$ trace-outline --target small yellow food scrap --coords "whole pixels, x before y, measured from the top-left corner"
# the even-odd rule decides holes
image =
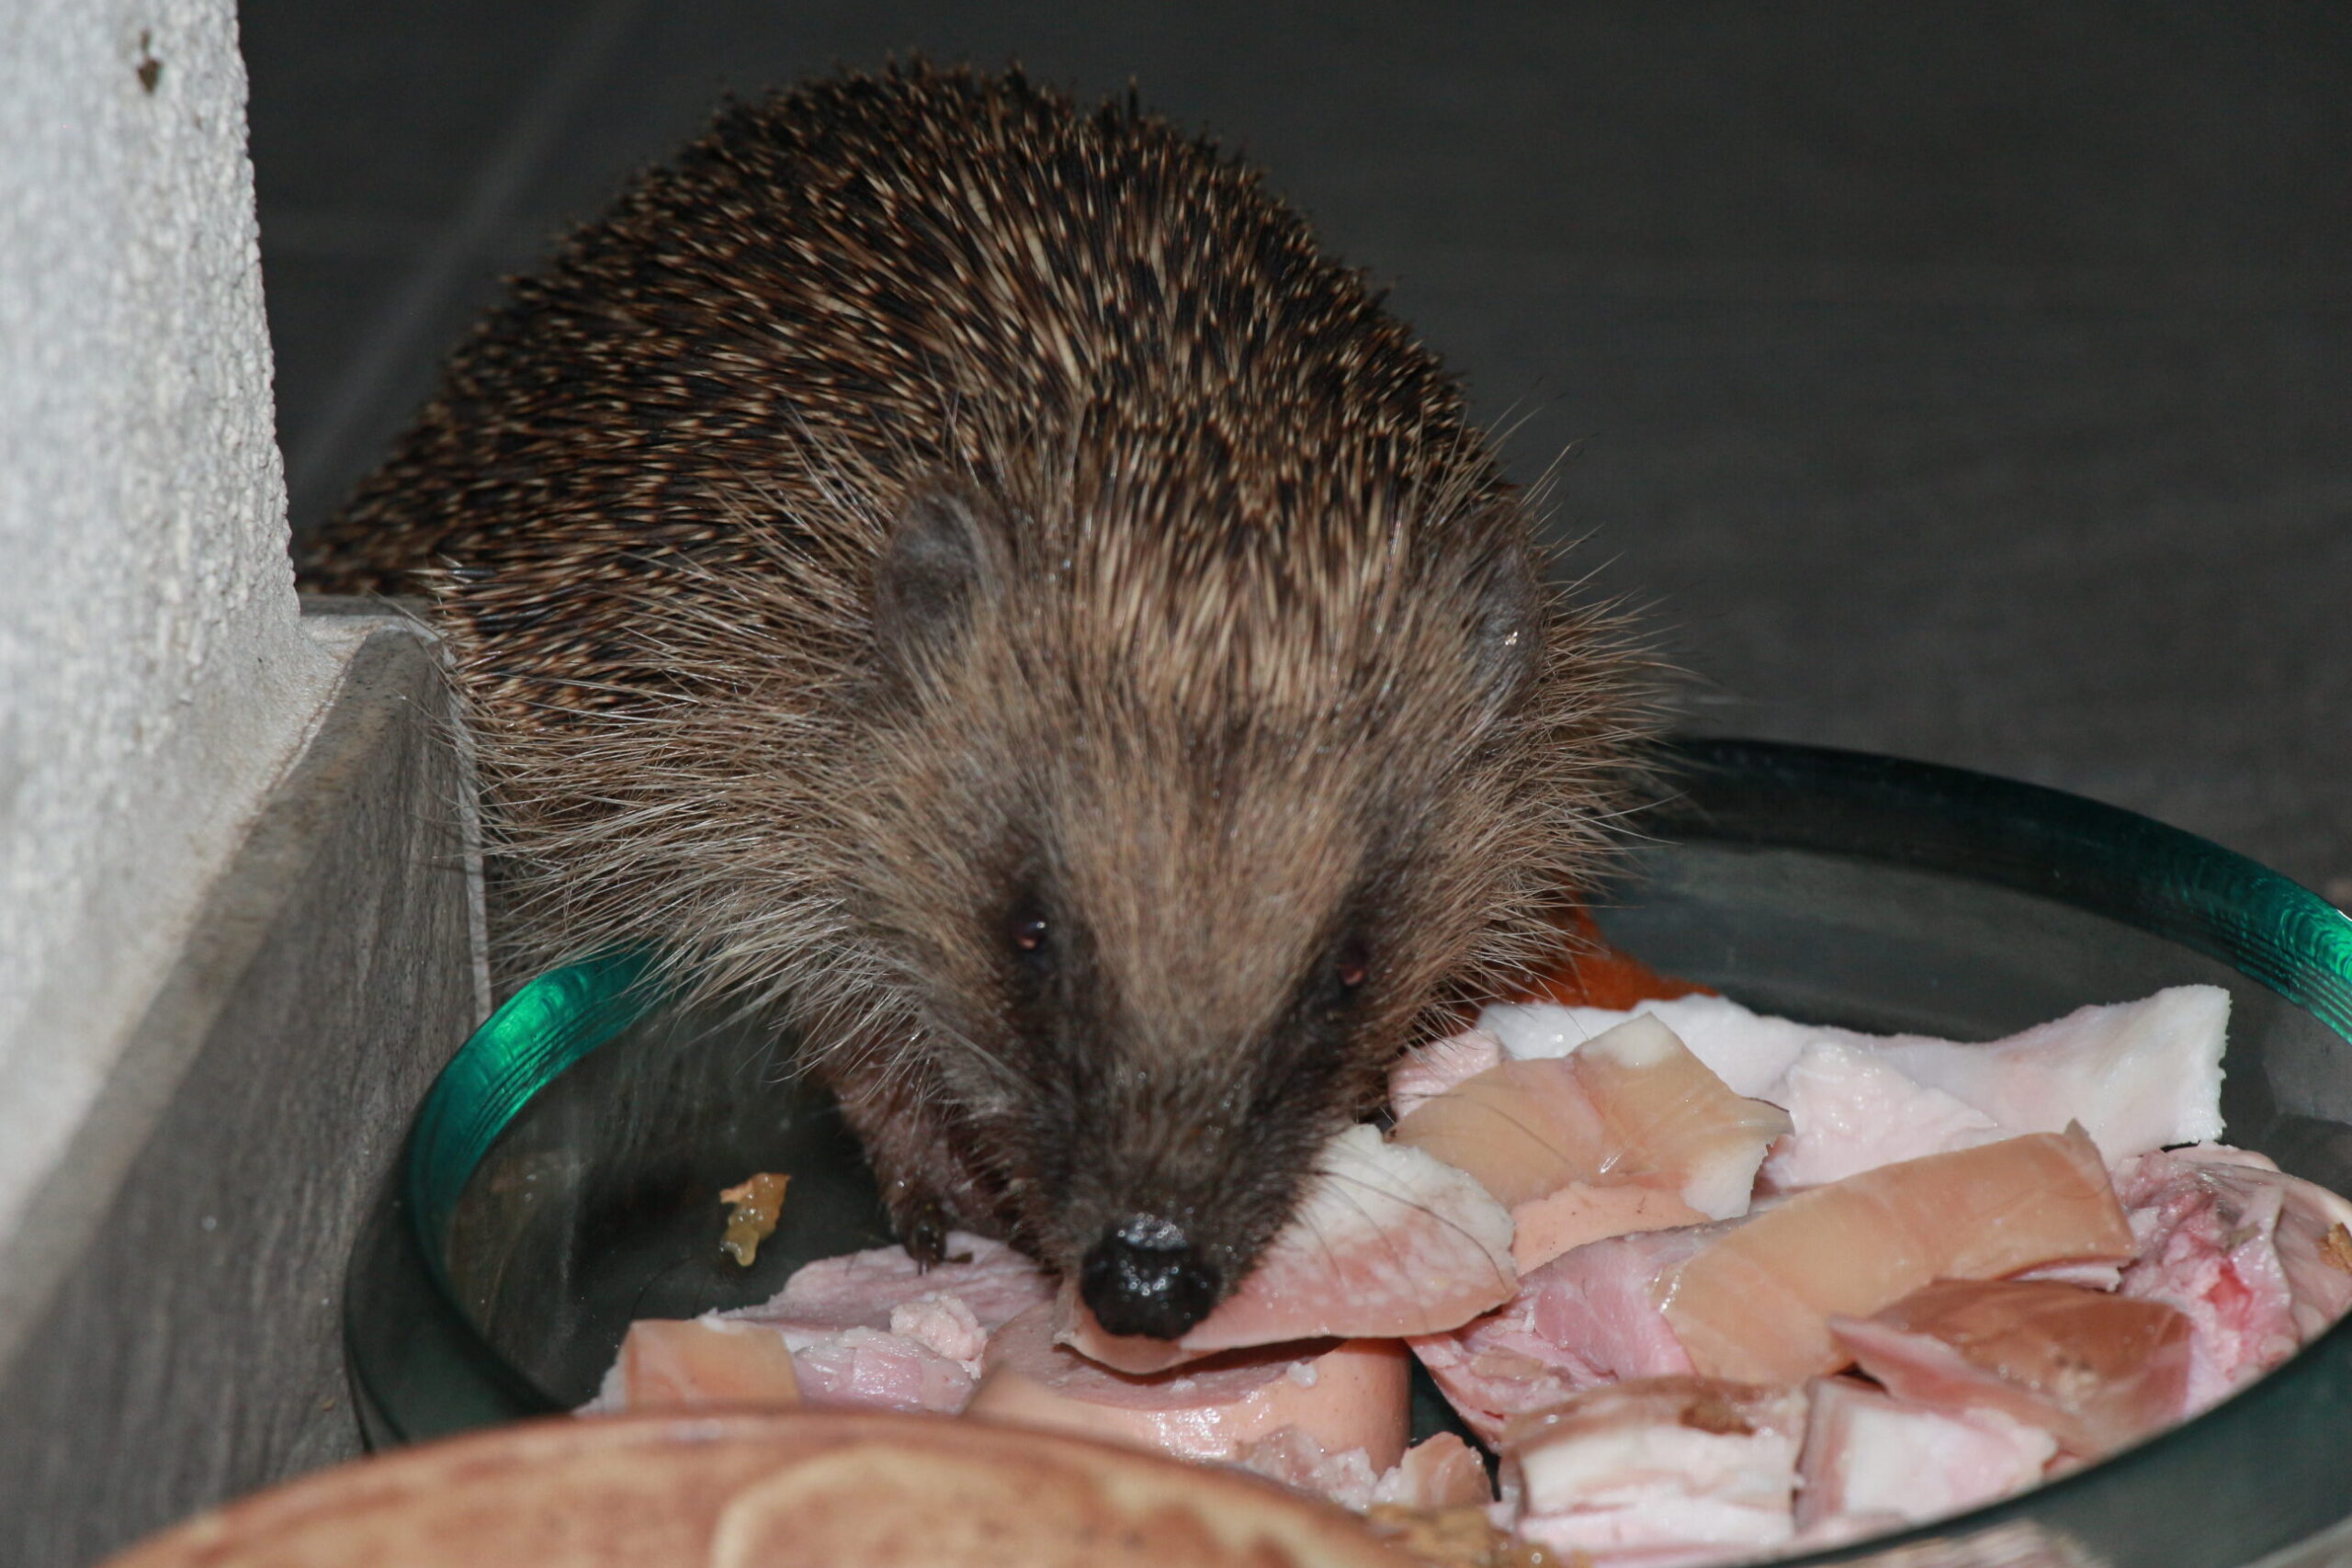
[[[759,1245],[776,1229],[788,1179],[786,1174],[765,1172],[754,1175],[738,1186],[727,1189],[718,1195],[721,1201],[733,1205],[720,1246],[739,1265],[748,1268],[754,1262]]]
[[[2318,1249],[2323,1258],[2339,1269],[2347,1272],[2352,1272],[2352,1231],[2340,1222],[2329,1229],[2322,1238]]]

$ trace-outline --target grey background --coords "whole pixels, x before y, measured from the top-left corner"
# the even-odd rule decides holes
[[[714,97],[908,51],[1028,67],[1089,96],[1138,82],[1147,102],[1261,162],[1339,254],[1393,285],[1395,304],[1463,373],[1527,478],[1561,457],[1555,516],[1602,588],[1639,597],[1690,680],[1684,711],[1691,727],[1862,747],[2004,772],[2109,799],[2207,834],[2352,901],[2352,670],[2341,627],[2352,559],[2352,15],[2345,6],[1718,4],[982,5],[724,0],[248,0],[243,15],[279,411],[298,527],[312,525],[381,451],[471,313],[631,169],[692,132]]]

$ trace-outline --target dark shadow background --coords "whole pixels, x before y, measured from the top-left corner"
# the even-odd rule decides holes
[[[1464,375],[1525,478],[1566,453],[1555,518],[1607,586],[1645,596],[1693,682],[1685,710],[1693,727],[1881,750],[2007,773],[2109,799],[2207,834],[2352,902],[2352,662],[2344,632],[2352,553],[2352,6],[2021,3],[1929,8],[1884,4],[1048,4],[730,0],[246,0],[243,20],[278,406],[297,529],[314,525],[383,449],[471,313],[633,168],[690,134],[715,97],[909,51],[1028,68],[1090,96],[1137,81],[1147,102],[1261,162],[1339,254],[1394,286],[1394,303]]]

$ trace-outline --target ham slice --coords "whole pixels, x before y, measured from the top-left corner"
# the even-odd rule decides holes
[[[1475,1028],[1410,1050],[1389,1070],[1389,1108],[1394,1118],[1403,1120],[1428,1100],[1501,1064],[1505,1058],[1501,1043],[1493,1034]]]
[[[1049,1304],[1019,1317],[992,1336],[968,1414],[1020,1425],[1053,1427],[1195,1459],[1230,1460],[1284,1428],[1295,1428],[1324,1456],[1362,1450],[1370,1478],[1398,1462],[1406,1448],[1408,1359],[1394,1341],[1365,1340],[1239,1352],[1147,1377],[1112,1371],[1055,1341],[1056,1313]]]
[[[1585,1391],[1616,1380],[1690,1373],[1693,1367],[1661,1311],[1659,1281],[1733,1225],[1720,1224],[1624,1235],[1574,1249],[1531,1274],[1507,1306],[1453,1332],[1413,1338],[1409,1345],[1471,1430],[1490,1444],[1498,1442],[1512,1417],[1559,1404]]]
[[[2127,1259],[2134,1251],[2132,1236],[2095,1146],[2078,1128],[2063,1134],[2041,1134],[1883,1167],[1832,1185],[1803,1191],[1713,1238],[1665,1281],[1665,1318],[1700,1373],[1760,1383],[1794,1383],[1843,1366],[1846,1358],[1828,1333],[1831,1316],[1868,1316],[1937,1279],[1991,1279],[2052,1261]]]
[[[820,1334],[783,1334],[790,1346],[806,1404],[817,1408],[880,1409],[954,1415],[965,1408],[977,1384],[972,1364],[943,1354],[915,1337],[861,1327]]]
[[[1510,1298],[1517,1287],[1509,1213],[1467,1175],[1408,1145],[1387,1144],[1374,1128],[1356,1125],[1340,1134],[1325,1149],[1320,1176],[1287,1227],[1270,1245],[1254,1271],[1208,1317],[1175,1342],[1105,1334],[1066,1287],[1060,1338],[1103,1365],[1129,1372],[1152,1371],[1216,1351],[1317,1337],[1396,1337],[1451,1329]]]
[[[1805,1395],[1797,1389],[1764,1388],[1704,1378],[1666,1377],[1634,1381],[1589,1391],[1555,1408],[1514,1421],[1505,1439],[1505,1466],[1521,1500],[1518,1533],[1562,1551],[1600,1554],[1735,1548],[1740,1555],[1783,1545],[1792,1538],[1796,1466],[1805,1423]]]
[[[1792,1132],[1771,1150],[1761,1175],[1773,1189],[1784,1190],[1830,1183],[1883,1165],[1997,1141],[2023,1129],[2005,1130],[1985,1113],[1943,1091],[1920,1085],[1868,1048],[1826,1039],[1807,1045],[1773,1092],[1791,1118]]]
[[[1003,1243],[967,1233],[952,1232],[945,1244],[947,1261],[925,1269],[900,1247],[883,1247],[811,1262],[793,1273],[777,1296],[764,1303],[725,1314],[731,1318],[781,1325],[809,1333],[859,1327],[888,1331],[894,1310],[928,1298],[953,1297],[962,1303],[984,1335],[1053,1296],[1053,1282],[1035,1264]]]
[[[2129,1297],[2166,1303],[2187,1315],[2191,1331],[2187,1404],[2199,1411],[2281,1362],[2352,1305],[2352,1206],[2332,1192],[2278,1172],[2267,1159],[2246,1151],[2209,1145],[2143,1156],[2118,1168],[2118,1186],[2140,1244],[2138,1258],[2124,1269],[2119,1289]]]
[[[1659,1228],[1744,1213],[1764,1151],[1790,1126],[1777,1108],[1735,1096],[1665,1026],[1651,1017],[1637,1017],[1600,1034],[1564,1058],[1505,1062],[1425,1100],[1398,1122],[1393,1137],[1465,1171],[1513,1212],[1513,1261],[1524,1271],[1572,1247],[1627,1231]]]
[[[1924,1098],[1882,1078],[1876,1086],[1813,1085],[1813,1092],[1882,1093],[1912,1111],[1932,1109],[1937,1119],[1951,1119],[1953,1100],[1985,1117],[2005,1134],[2059,1131],[2079,1121],[2109,1162],[2163,1146],[2215,1138],[2222,1130],[2219,1098],[2229,998],[2219,987],[2171,987],[2135,1002],[2087,1008],[2006,1039],[1980,1044],[1907,1035],[1881,1036],[1760,1015],[1720,997],[1696,995],[1641,1003],[1632,1010],[1521,1004],[1490,1006],[1477,1021],[1518,1060],[1560,1056],[1629,1017],[1645,1013],[1667,1024],[1735,1093],[1786,1106],[1805,1089],[1788,1080],[1802,1059],[1820,1045],[1843,1047],[1947,1100]],[[1824,1122],[1813,1134],[1817,1145],[1844,1130],[1895,1141],[1885,1152],[1909,1158],[1939,1150],[1914,1143],[1892,1125],[1866,1120],[1840,1126]],[[1815,1153],[1852,1173],[1871,1156],[1864,1150]]]
[[[1805,1542],[1826,1544],[1952,1515],[2038,1483],[2058,1449],[2048,1431],[1994,1412],[1934,1410],[1908,1404],[1853,1378],[1818,1379],[1812,1386],[1795,1518]]]
[[[2184,1414],[2190,1338],[2188,1319],[2168,1305],[2044,1281],[1947,1281],[1928,1285],[1867,1320],[1833,1318],[1830,1330],[1841,1348],[1894,1396],[1915,1405],[1951,1411],[1994,1410],[2048,1431],[2075,1457],[2098,1458],[2177,1421]]]
[[[707,1316],[690,1320],[640,1320],[629,1325],[617,1359],[590,1412],[607,1413],[659,1407],[749,1404],[776,1405],[800,1403],[801,1390],[793,1358],[782,1336],[771,1328]]]

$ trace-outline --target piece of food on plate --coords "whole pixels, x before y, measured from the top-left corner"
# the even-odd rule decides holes
[[[1941,1280],[1914,1292],[1868,1319],[1833,1318],[1829,1327],[1839,1347],[1893,1395],[1913,1405],[1949,1411],[1993,1410],[2047,1431],[2075,1458],[2096,1459],[2168,1426],[2185,1415],[2191,1328],[2185,1315],[2166,1304],[2051,1282]]]
[[[899,1246],[882,1247],[810,1262],[795,1272],[775,1297],[762,1304],[735,1311],[727,1315],[810,1331],[862,1327],[888,1331],[895,1309],[928,1298],[954,1297],[968,1309],[984,1334],[1053,1296],[1053,1281],[1035,1264],[1003,1243],[965,1232],[952,1232],[945,1242],[946,1261],[925,1269]]]
[[[1318,1178],[1288,1225],[1269,1245],[1256,1268],[1210,1315],[1176,1341],[1108,1335],[1097,1325],[1067,1284],[1061,1293],[1061,1338],[1106,1366],[1132,1372],[1153,1371],[1213,1352],[1319,1337],[1396,1337],[1452,1328],[1510,1299],[1517,1288],[1510,1215],[1473,1178],[1410,1146],[1388,1143],[1371,1126],[1354,1126],[1327,1145]]]
[[[616,1359],[588,1412],[607,1413],[664,1407],[734,1404],[795,1404],[803,1398],[795,1362],[782,1334],[768,1326],[707,1316],[690,1320],[639,1320],[628,1327]]]
[[[1494,1003],[1482,1010],[1475,1026],[1500,1040],[1507,1056],[1522,1061],[1568,1056],[1589,1041],[1635,1016],[1650,1015],[1668,1026],[1703,1064],[1741,1098],[1768,1099],[1805,1046],[1816,1039],[1839,1032],[1756,1013],[1726,998],[1710,994],[1694,994],[1661,1000],[1644,1001],[1628,1010],[1531,1002]]]
[[[2064,1134],[2037,1134],[1879,1168],[1838,1183],[1800,1192],[1713,1237],[1663,1284],[1665,1317],[1698,1372],[1768,1384],[1793,1383],[1840,1368],[1846,1359],[1828,1331],[1831,1316],[1869,1316],[1938,1279],[1985,1280],[2051,1262],[2126,1260],[2136,1252],[2133,1238],[2098,1150],[2078,1128]]]
[[[980,1387],[967,1410],[972,1416],[1063,1429],[1200,1460],[1236,1461],[1248,1448],[1288,1428],[1312,1442],[1317,1460],[1361,1451],[1366,1479],[1377,1478],[1403,1457],[1408,1431],[1408,1358],[1394,1340],[1354,1340],[1238,1351],[1148,1375],[1125,1374],[1099,1364],[1056,1341],[1056,1312],[1048,1305],[1022,1315],[990,1337]]]
[[[2050,1432],[1990,1410],[1938,1410],[1909,1404],[1855,1378],[1817,1379],[1810,1387],[1808,1423],[1801,1461],[1795,1518],[1804,1545],[1826,1545],[1958,1513],[2039,1483],[2058,1449]]]
[[[2118,1167],[2117,1184],[2140,1245],[2137,1258],[2123,1269],[2119,1289],[2126,1296],[2166,1303],[2187,1315],[2190,1327],[2187,1409],[2199,1411],[2281,1362],[2344,1314],[2352,1298],[2352,1204],[2334,1192],[2280,1172],[2261,1155],[2215,1145],[2144,1155]]]
[[[1300,1427],[1285,1427],[1240,1446],[1230,1460],[1243,1468],[1301,1491],[1321,1496],[1361,1514],[1379,1503],[1431,1514],[1491,1504],[1494,1496],[1484,1461],[1464,1441],[1451,1433],[1439,1434],[1408,1450],[1385,1472],[1374,1472],[1368,1450],[1356,1447],[1332,1453]]]
[[[1472,1029],[1410,1049],[1402,1055],[1389,1073],[1389,1107],[1392,1116],[1400,1122],[1430,1100],[1503,1063],[1506,1058],[1500,1041],[1487,1032]]]
[[[1745,1213],[1764,1152],[1791,1124],[1778,1108],[1736,1096],[1659,1021],[1639,1016],[1586,1043],[1567,1057],[1503,1063],[1422,1100],[1396,1125],[1392,1137],[1465,1171],[1513,1212],[1513,1259],[1522,1270],[1539,1266],[1569,1248],[1629,1230],[1657,1228]],[[1609,1187],[1645,1188],[1648,1192],[1606,1193]]]
[[[1530,1274],[1510,1303],[1454,1331],[1414,1338],[1408,1343],[1453,1406],[1478,1438],[1497,1444],[1512,1418],[1564,1404],[1580,1393],[1615,1381],[1690,1373],[1692,1362],[1666,1320],[1660,1286],[1676,1268],[1742,1221],[1623,1235],[1573,1249]]]
[[[1792,1120],[1792,1133],[1770,1151],[1760,1174],[1767,1185],[1777,1191],[1825,1185],[1881,1166],[1998,1141],[2027,1129],[2006,1129],[1983,1111],[1945,1092],[1917,1082],[1868,1047],[1824,1039],[1806,1045],[1772,1092]]]
[[[777,1225],[789,1180],[787,1174],[763,1171],[720,1192],[719,1200],[730,1207],[719,1247],[741,1267],[748,1268],[755,1261],[759,1245],[773,1234]]]
[[[1507,1493],[1518,1497],[1517,1532],[1555,1549],[1605,1557],[1683,1551],[1744,1555],[1784,1545],[1792,1539],[1798,1456],[1805,1427],[1805,1396],[1800,1389],[1761,1387],[1702,1377],[1677,1376],[1637,1380],[1589,1391],[1556,1407],[1513,1420],[1502,1441]]]

